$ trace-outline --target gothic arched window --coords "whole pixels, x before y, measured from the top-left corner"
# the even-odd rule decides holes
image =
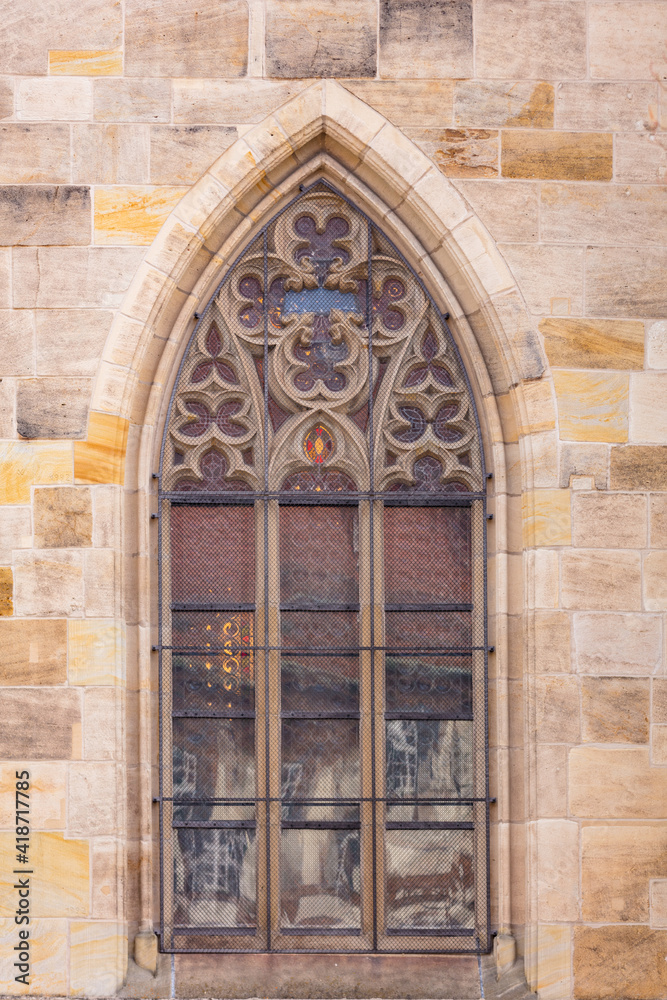
[[[160,569],[162,948],[168,951],[479,951],[488,947],[488,792],[487,785],[484,471],[476,413],[467,377],[444,320],[408,264],[381,230],[330,186],[320,182],[298,196],[263,229],[229,270],[199,321],[181,363],[167,417],[160,470]]]

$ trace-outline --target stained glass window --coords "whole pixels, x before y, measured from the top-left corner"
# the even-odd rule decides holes
[[[161,947],[167,951],[475,952],[488,949],[485,555],[485,480],[477,419],[467,376],[445,320],[402,255],[376,225],[330,186],[319,182],[282,209],[246,247],[199,317],[176,378],[165,429],[160,472],[161,874]]]

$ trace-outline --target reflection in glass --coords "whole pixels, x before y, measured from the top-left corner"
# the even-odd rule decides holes
[[[256,846],[254,829],[178,829],[174,873],[174,888],[178,901],[173,921],[177,926],[229,928],[253,926],[256,922]]]
[[[397,507],[387,506],[384,510],[385,594],[386,604],[417,604],[470,603],[471,597],[470,509],[462,507]]]
[[[359,725],[357,720],[305,719],[284,719],[282,725],[282,799],[325,799],[353,798],[359,795]],[[311,819],[328,817],[311,815],[306,806],[290,805],[283,808],[283,819],[307,818]]]
[[[178,711],[223,711],[227,709],[234,711],[252,710],[254,703],[254,691],[252,671],[252,660],[247,655],[173,655],[173,710]]]
[[[412,930],[474,928],[473,832],[469,830],[413,830],[387,830],[385,835],[386,861],[386,922],[388,930]]]
[[[358,830],[342,829],[335,830],[295,829],[281,831],[281,923],[283,931],[289,933],[290,928],[327,929],[331,928],[350,929],[360,928],[360,835]]]
[[[387,654],[385,661],[386,675],[386,711],[446,713],[453,718],[472,716],[472,658],[432,656],[423,655],[419,656],[395,656]]]
[[[385,643],[387,647],[401,647],[405,649],[468,649],[472,644],[472,616],[470,612],[451,612],[415,611],[411,610],[407,612],[387,611],[385,617]]]
[[[210,505],[188,505],[172,505],[170,516],[170,532],[172,579],[171,600],[180,603],[190,602],[204,604],[230,602],[244,604],[254,602],[254,511],[252,506]]]
[[[282,659],[281,668],[281,706],[283,711],[335,712],[340,711],[357,711],[359,707],[358,656],[317,657],[297,656]]]
[[[280,509],[280,569],[281,603],[311,605],[342,604],[356,604],[358,600],[358,509],[352,506],[299,506],[283,505]]]
[[[473,795],[472,742],[472,722],[440,720],[419,721],[399,719],[386,721],[386,785],[388,798],[459,798]]]

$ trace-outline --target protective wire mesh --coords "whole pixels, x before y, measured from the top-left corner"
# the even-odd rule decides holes
[[[443,319],[398,251],[366,217],[324,183],[307,190],[273,219],[230,270],[195,329],[176,381],[165,432],[160,479],[160,569],[162,949],[169,951],[476,951],[488,948],[488,814],[486,720],[485,527],[484,473],[474,406],[464,370]]]

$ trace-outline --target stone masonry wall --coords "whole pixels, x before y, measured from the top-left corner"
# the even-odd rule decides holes
[[[113,356],[103,355],[111,325],[150,245],[181,198],[223,151],[318,78],[331,78],[382,114],[431,159],[490,233],[514,277],[549,368],[519,385],[493,378],[508,470],[507,491],[496,503],[507,513],[507,538],[489,537],[509,568],[509,681],[502,690],[491,657],[492,784],[509,781],[509,808],[491,818],[510,827],[511,901],[504,932],[516,934],[531,984],[546,998],[659,1000],[667,992],[667,677],[664,658],[667,576],[667,10],[664,0],[44,0],[0,2],[0,718],[0,992],[63,994],[114,992],[124,976],[128,943],[138,927],[141,764],[137,723],[140,688],[136,647],[151,633],[122,571],[127,538],[141,529],[118,518],[129,424],[120,402],[133,358],[116,339]],[[29,991],[13,982],[13,784],[17,766],[30,767],[34,801],[32,846],[35,868],[32,983]],[[492,839],[494,920],[501,923],[499,838]],[[510,733],[502,739],[495,719],[507,697]],[[516,304],[507,297],[503,322],[511,328]]]

